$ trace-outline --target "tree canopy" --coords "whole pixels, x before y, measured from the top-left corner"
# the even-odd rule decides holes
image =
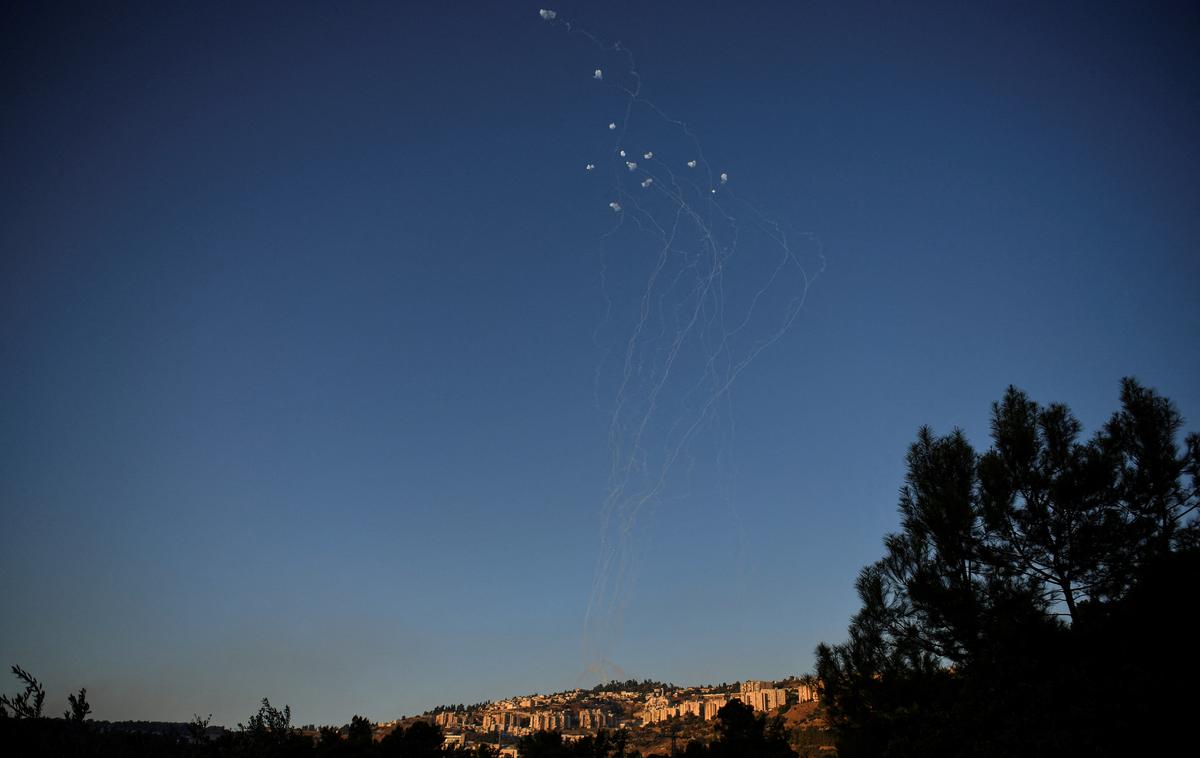
[[[1200,436],[1191,434],[1179,445],[1183,419],[1170,400],[1128,378],[1121,384],[1120,408],[1091,439],[1082,439],[1082,426],[1065,404],[1040,405],[1012,386],[992,408],[991,448],[978,454],[959,429],[941,437],[925,426],[907,453],[907,475],[899,498],[900,530],[884,538],[884,557],[861,570],[856,586],[863,606],[851,621],[846,642],[817,647],[818,672],[843,755],[1034,755],[1067,752],[1115,756],[1179,730],[1181,705],[1165,684],[1196,671],[1187,618],[1196,608],[1194,585],[1200,576],[1196,511],[1200,504]]]

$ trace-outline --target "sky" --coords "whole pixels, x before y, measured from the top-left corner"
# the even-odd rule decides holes
[[[852,581],[895,527],[906,449],[923,423],[986,447],[989,408],[1009,384],[1072,407],[1091,434],[1116,407],[1120,378],[1132,375],[1174,400],[1194,431],[1200,418],[1200,68],[1195,4],[1073,3],[197,3],[50,4],[8,4],[0,31],[0,524],[0,664],[19,664],[43,680],[53,714],[84,686],[98,718],[245,721],[262,697],[291,705],[296,723],[344,723],[357,713],[379,721],[437,706],[596,684],[586,626],[599,574],[612,579],[618,610],[605,618],[604,673],[693,684],[808,673],[818,641],[840,641],[857,604]],[[702,146],[704,169],[730,174],[709,200],[686,205],[723,222],[714,237],[736,263],[704,302],[762,306],[728,351],[690,338],[672,378],[651,395],[678,317],[639,333],[636,314],[658,233],[633,221],[673,219],[682,205],[660,190]],[[638,139],[659,135],[658,186],[644,194],[611,152],[626,132],[619,87],[629,79],[627,50],[642,81]],[[673,448],[687,454],[635,519],[612,477],[614,464],[643,481]],[[738,356],[775,335],[724,391],[713,391],[696,365]],[[613,412],[622,397],[652,421],[640,452],[633,422]],[[685,222],[671,266],[709,244]],[[629,570],[618,578],[601,568],[614,539]],[[677,315],[695,290],[654,291]],[[768,278],[780,250],[796,253],[785,278]],[[621,354],[633,344],[633,384],[621,385]],[[721,409],[701,418],[688,385]],[[672,433],[700,418],[686,445]],[[785,324],[786,308],[804,291],[803,307]],[[766,232],[792,230],[784,249]]]

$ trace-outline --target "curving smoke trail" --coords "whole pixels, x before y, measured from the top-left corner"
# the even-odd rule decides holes
[[[736,430],[731,393],[740,375],[796,324],[811,286],[826,266],[820,243],[811,233],[792,233],[736,195],[729,170],[715,170],[689,124],[666,113],[645,96],[633,53],[619,43],[607,43],[549,9],[538,11],[544,21],[590,42],[601,65],[581,76],[582,84],[618,98],[610,118],[596,126],[608,139],[581,173],[590,180],[606,172],[611,185],[607,211],[615,217],[604,237],[606,251],[600,277],[606,312],[594,335],[597,345],[608,345],[595,377],[596,403],[608,420],[609,467],[606,493],[601,504],[599,556],[584,623],[584,654],[587,671],[604,677],[621,671],[611,660],[636,572],[638,526],[647,511],[668,500],[686,497],[692,475],[704,460],[718,469],[728,507],[735,513],[733,445]],[[715,445],[716,455],[701,458],[697,447]]]

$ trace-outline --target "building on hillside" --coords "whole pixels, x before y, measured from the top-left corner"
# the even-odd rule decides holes
[[[554,710],[538,710],[530,714],[529,726],[532,731],[539,731],[560,730],[571,728],[575,725],[570,711]]]
[[[728,698],[722,694],[706,694],[702,696],[703,709],[703,713],[702,717],[706,720],[713,720],[716,718],[718,711],[728,703]]]
[[[600,729],[611,727],[615,724],[615,720],[611,713],[601,708],[581,708],[577,715],[577,723],[580,728],[585,730],[596,731]]]
[[[644,704],[647,709],[651,709],[659,707],[664,707],[670,703],[670,699],[666,696],[660,693],[659,693],[646,697]]]
[[[464,712],[444,711],[435,715],[434,720],[435,724],[444,728],[462,727],[466,725],[467,721],[467,714]]]
[[[482,725],[482,730],[486,732],[497,731],[504,733],[511,733],[518,729],[529,725],[530,715],[522,711],[506,710],[488,711],[483,714]]]
[[[787,690],[773,687],[771,682],[749,680],[742,683],[739,692],[732,697],[740,700],[756,711],[771,711],[786,704],[787,698]]]
[[[802,703],[817,702],[819,698],[817,687],[802,683],[797,687],[798,702]]]

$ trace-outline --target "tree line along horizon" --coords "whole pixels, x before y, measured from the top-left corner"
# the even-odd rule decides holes
[[[1177,696],[1181,686],[1199,681],[1193,622],[1200,574],[1200,434],[1182,434],[1185,420],[1170,400],[1130,377],[1120,384],[1119,407],[1091,438],[1065,403],[1042,405],[1011,385],[992,407],[989,449],[978,453],[958,428],[942,436],[923,426],[906,454],[907,472],[899,496],[900,530],[883,537],[884,557],[863,568],[855,583],[862,607],[851,619],[845,641],[816,647],[816,670],[824,710],[839,756],[1171,755],[1186,725],[1190,698]],[[288,706],[277,710],[267,701],[235,732],[208,739],[208,720],[195,718],[187,735],[131,735],[93,729],[85,689],[70,696],[63,718],[44,718],[44,688],[30,673],[12,666],[25,691],[0,697],[0,744],[20,744],[28,755],[427,755],[468,752],[459,748],[443,749],[440,728],[419,721],[372,743],[370,721],[357,715],[344,728],[322,727],[318,741],[297,735]],[[689,742],[685,756],[784,756],[810,752],[782,727],[782,718],[768,719],[734,701],[715,723],[711,740]],[[621,733],[602,732],[571,743],[540,733],[522,739],[521,756],[634,757]],[[472,754],[495,752],[479,744]]]

